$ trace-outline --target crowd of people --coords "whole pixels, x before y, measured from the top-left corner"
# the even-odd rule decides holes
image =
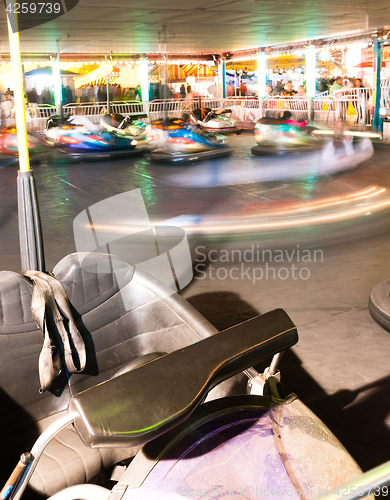
[[[305,86],[305,75],[302,73],[296,73],[294,71],[285,74],[276,73],[277,77],[288,76],[295,78],[291,80],[272,78],[275,74],[270,76],[267,81],[266,90],[266,98],[280,98],[305,99],[307,96]],[[344,77],[338,76],[334,78],[321,78],[316,81],[316,95],[319,95],[327,91],[335,97],[356,93],[356,89],[366,87],[360,78]],[[243,79],[235,87],[229,82],[226,86],[226,97],[256,97],[257,90],[257,86],[249,83]],[[191,100],[198,97],[198,94],[191,89],[190,85],[182,83],[180,87],[180,95],[175,95],[182,100]],[[206,93],[209,97],[214,98],[218,96],[217,86],[214,84],[213,89],[209,88]],[[161,91],[159,96],[153,98],[172,98],[171,88],[167,97],[162,96]],[[365,96],[368,97],[367,91]]]
[[[84,85],[76,89],[76,98],[74,102],[94,102],[98,103],[100,102],[107,101],[107,85],[89,84],[88,85]],[[118,86],[113,85],[109,83],[109,98],[112,102],[117,96],[121,95],[122,89]]]
[[[268,80],[266,87],[266,98],[280,98],[303,99],[307,97],[302,74],[300,79],[284,81],[273,77],[275,73]],[[365,87],[361,79],[338,76],[330,79],[320,78],[316,84],[316,95],[322,94],[327,91],[336,98],[345,95],[357,93],[357,89]],[[105,102],[107,98],[107,85],[89,84],[78,88],[74,91],[68,86],[62,85],[62,104],[77,102]],[[179,93],[174,93],[170,86],[159,84],[155,89],[151,89],[149,98],[154,99],[169,99],[177,95],[181,100],[192,101],[198,97],[198,93],[193,90],[189,84],[181,83]],[[118,85],[109,84],[109,101],[133,99],[142,100],[141,91],[139,86],[135,89],[122,88]],[[45,86],[39,95],[34,87],[26,93],[26,102],[31,103],[54,105],[54,93],[52,88]],[[227,97],[238,96],[255,96],[242,79],[239,86],[235,88],[228,82],[226,92]],[[0,107],[4,109],[13,107],[13,91],[9,89],[0,91]],[[218,96],[217,84],[213,84],[208,90],[208,95],[213,98]],[[366,91],[366,98],[370,97]],[[282,76],[278,72],[277,77]]]
[[[316,95],[320,95],[328,91],[329,94],[336,98],[344,95],[353,94],[355,90],[364,87],[362,80],[359,78],[351,78],[338,76],[334,78],[317,80],[316,85]],[[277,97],[284,98],[282,97],[297,99],[306,98],[305,86],[301,84],[294,86],[292,81],[288,81],[285,83],[277,81],[274,87],[272,81],[268,81],[266,88],[266,97],[269,98]]]
[[[62,85],[61,91],[62,93],[62,104],[66,104],[78,102],[105,102],[107,99],[107,92],[106,85],[85,85],[74,90],[68,85]],[[54,91],[53,87],[45,86],[39,94],[35,87],[29,90],[25,94],[26,104],[42,104],[55,105]],[[121,88],[120,85],[109,85],[109,100],[137,98],[134,95],[134,89]],[[8,88],[4,90],[0,88],[0,106],[3,108],[13,108],[14,102],[13,91]],[[140,91],[137,99],[140,100]],[[137,89],[135,89],[135,94],[137,94]]]

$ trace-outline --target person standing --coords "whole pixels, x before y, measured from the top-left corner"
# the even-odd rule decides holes
[[[298,86],[298,90],[296,94],[294,96],[293,94],[293,99],[306,99],[307,97],[306,93],[305,92],[305,87],[303,85],[299,85],[301,86]]]
[[[240,93],[241,96],[246,96],[247,90],[247,88],[244,82],[242,81],[241,80],[240,89],[239,87]]]
[[[296,92],[293,88],[292,82],[290,81],[286,83],[285,90],[285,95],[291,97],[293,97],[296,93],[297,95],[297,90]]]
[[[72,103],[73,101],[73,94],[71,89],[69,85],[66,86],[67,101],[68,103]]]
[[[64,85],[62,85],[61,90],[61,95],[62,105],[64,105],[68,104],[67,97],[67,93],[66,89]]]
[[[190,85],[188,85],[187,88],[187,93],[185,97],[185,101],[192,101],[194,98],[194,94]]]
[[[329,91],[329,95],[334,95],[334,97],[340,97],[342,94],[342,80],[341,76],[337,76],[333,84],[330,88]]]
[[[180,97],[183,101],[186,96],[186,91],[185,86],[183,83],[180,88]]]
[[[34,103],[38,104],[39,102],[39,97],[35,87],[28,93],[28,99],[30,103]]]
[[[82,87],[82,91],[81,102],[88,102],[88,89],[87,85],[85,85]]]
[[[48,88],[45,86],[42,91],[41,94],[41,98],[42,104],[49,104]]]
[[[106,91],[105,87],[102,85],[100,85],[98,91],[98,101],[101,102],[105,101],[107,100]]]
[[[94,91],[92,86],[90,83],[87,88],[87,96],[88,102],[92,102],[94,97]]]
[[[94,97],[95,102],[98,103],[99,101],[98,90],[99,92],[99,86],[95,83],[93,87],[93,91]]]

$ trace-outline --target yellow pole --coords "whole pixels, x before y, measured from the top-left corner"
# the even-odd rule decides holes
[[[14,104],[17,132],[19,160],[19,167],[17,184],[19,235],[22,270],[32,270],[45,271],[45,265],[42,234],[39,210],[34,176],[30,166],[28,147],[22,70],[17,15],[15,11],[15,0],[6,0],[11,63],[14,89]]]
[[[26,120],[22,69],[20,49],[20,45],[17,14],[15,11],[15,4],[14,0],[7,0],[7,6],[11,5],[11,12],[7,12],[8,29],[10,50],[11,65],[12,71],[14,91],[14,104],[17,133],[20,172],[26,172],[30,171],[30,166],[28,146]],[[10,16],[14,16],[14,20],[15,32],[13,32],[10,20]]]

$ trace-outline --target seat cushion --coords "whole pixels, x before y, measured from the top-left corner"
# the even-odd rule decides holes
[[[95,262],[85,268],[79,255],[73,254],[64,258],[54,269],[53,275],[62,282],[73,307],[76,324],[86,344],[87,364],[83,373],[72,374],[69,380],[65,373],[61,374],[49,391],[39,394],[38,360],[42,344],[42,335],[32,318],[30,307],[32,288],[30,282],[16,273],[0,272],[0,437],[3,449],[7,449],[7,454],[0,455],[0,480],[3,484],[17,463],[20,453],[28,451],[42,430],[66,408],[72,395],[108,379],[135,358],[157,351],[171,352],[215,333],[216,329],[199,313],[182,298],[150,274],[123,261],[115,263],[122,268],[120,288],[116,279],[115,273],[107,269],[107,256],[95,254]],[[31,488],[47,497],[62,488],[89,480],[103,468],[134,454],[134,449],[98,450],[90,451],[72,430],[65,430],[47,447],[44,458],[39,464],[31,480]],[[229,381],[214,390],[213,397],[229,394],[232,385]]]
[[[33,496],[33,491],[47,497],[70,486],[77,484],[82,484],[93,481],[103,471],[108,469],[118,462],[134,455],[139,451],[139,447],[135,448],[114,448],[90,449],[85,446],[73,426],[69,426],[58,434],[48,445],[45,449],[30,482],[30,496]]]

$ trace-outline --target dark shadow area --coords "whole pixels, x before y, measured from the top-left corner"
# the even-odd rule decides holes
[[[330,396],[321,397],[314,401],[307,401],[308,405],[326,424],[339,439],[359,464],[365,472],[389,460],[390,456],[390,432],[385,423],[390,414],[390,377],[387,377],[353,391],[345,390],[340,391]]]
[[[265,311],[258,311],[245,301],[241,300],[239,295],[231,292],[212,292],[200,294],[185,299],[211,323],[220,331],[231,327],[241,322],[245,321],[254,317]]]
[[[0,405],[2,415],[0,419],[2,431],[0,437],[1,446],[0,461],[0,489],[2,489],[18,462],[21,454],[30,450],[35,441],[39,436],[39,430],[34,418],[21,406],[15,403],[13,399],[8,396],[4,390],[0,389]],[[37,500],[43,498],[31,489],[27,488],[23,498],[30,500]],[[7,419],[7,414],[12,411],[12,420],[18,422],[17,429],[10,433],[10,423]]]

